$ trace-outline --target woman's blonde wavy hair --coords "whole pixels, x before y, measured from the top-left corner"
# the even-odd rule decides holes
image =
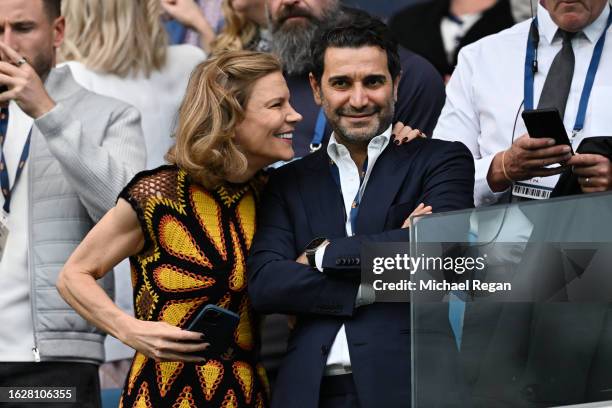
[[[209,189],[214,189],[227,180],[245,173],[248,164],[245,155],[240,151],[233,138],[236,126],[244,120],[246,107],[256,81],[269,74],[282,71],[281,65],[278,59],[270,54],[250,51],[225,51],[198,65],[192,73],[185,96],[179,110],[175,144],[166,155],[166,160],[184,170],[198,183]]]
[[[66,19],[66,38],[60,51],[62,59],[80,61],[93,70],[125,77],[130,74],[144,73],[147,77],[154,71],[159,70],[165,65],[168,39],[160,18],[161,14],[160,0],[63,0],[62,12]]]
[[[241,50],[251,43],[256,36],[258,31],[258,27],[255,23],[240,16],[233,8],[231,4],[231,0],[223,0],[222,7],[225,23],[223,29],[212,44],[212,55],[216,54],[220,52],[231,50]]]

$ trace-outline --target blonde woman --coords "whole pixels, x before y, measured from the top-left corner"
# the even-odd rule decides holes
[[[237,51],[222,54],[198,66],[192,76],[179,113],[176,143],[167,156],[172,164],[138,174],[122,192],[116,206],[96,225],[67,262],[58,280],[58,289],[66,301],[87,320],[137,350],[122,396],[121,406],[189,407],[263,407],[267,405],[266,376],[257,359],[258,341],[256,317],[252,312],[246,289],[245,261],[254,234],[255,212],[261,181],[260,170],[276,161],[292,159],[291,135],[301,116],[289,105],[289,93],[278,60],[269,54],[246,51]],[[196,355],[217,340],[184,330],[202,308],[209,304],[221,306],[240,315],[240,320],[230,345],[232,352],[221,355],[207,355],[205,359]],[[136,318],[124,313],[94,282],[125,257],[130,257]]]
[[[94,92],[113,97],[131,104],[141,112],[147,152],[147,168],[156,167],[163,163],[163,156],[173,143],[171,136],[179,104],[183,98],[190,73],[207,56],[197,47],[189,45],[168,46],[166,34],[160,19],[162,10],[158,0],[63,0],[62,9],[67,22],[66,39],[61,50],[63,59],[71,69],[77,82]]]
[[[166,33],[160,20],[161,7],[158,0],[62,0],[63,14],[67,20],[66,37],[61,52],[76,81],[89,90],[124,101],[136,107],[141,113],[143,131],[147,156],[146,168],[154,168],[164,163],[164,156],[173,143],[172,135],[178,109],[185,92],[190,73],[196,65],[205,59],[205,55],[201,49],[192,45],[167,46]],[[107,337],[105,344],[106,363],[101,366],[100,373],[101,386],[104,390],[121,388],[134,351],[112,337]],[[125,311],[133,314],[129,266],[126,260],[115,269],[115,291],[118,304]],[[107,398],[113,393],[105,392],[102,397]]]

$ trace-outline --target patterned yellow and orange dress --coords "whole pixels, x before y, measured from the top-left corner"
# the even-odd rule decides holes
[[[269,388],[264,369],[258,362],[258,349],[257,322],[247,295],[245,261],[255,230],[255,207],[258,191],[256,182],[240,185],[224,185],[211,192],[192,182],[185,172],[173,166],[165,166],[138,174],[119,196],[128,201],[137,212],[145,238],[145,246],[140,253],[130,258],[136,317],[142,320],[162,321],[185,328],[205,304],[215,304],[240,314],[240,321],[234,336],[233,352],[217,358],[210,358],[205,363],[157,362],[136,352],[122,395],[120,407],[129,408],[263,407],[267,406]]]

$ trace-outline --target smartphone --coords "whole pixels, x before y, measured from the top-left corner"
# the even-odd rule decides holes
[[[522,116],[530,137],[537,138],[550,138],[554,139],[556,145],[569,145],[571,149],[571,143],[569,139],[562,120],[558,111],[556,108],[543,109],[527,110],[522,113]]]
[[[240,319],[239,315],[231,311],[218,306],[209,304],[204,307],[189,324],[185,330],[199,332],[205,335],[204,340],[211,345],[201,353],[206,356],[213,355],[220,355],[228,351],[228,348],[232,346],[234,337],[234,333],[238,325]]]

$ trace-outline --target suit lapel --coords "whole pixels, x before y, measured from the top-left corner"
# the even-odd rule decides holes
[[[390,143],[378,159],[368,181],[361,203],[357,219],[357,223],[356,234],[370,234],[383,231],[388,211],[393,202],[396,195],[403,182],[409,167],[410,161],[408,156],[399,154],[399,149]]]
[[[305,170],[300,176],[300,191],[313,236],[336,237],[346,236],[345,223],[345,214],[343,200],[339,188],[331,175],[329,159],[325,150],[321,149],[313,154],[312,160],[308,160]]]

